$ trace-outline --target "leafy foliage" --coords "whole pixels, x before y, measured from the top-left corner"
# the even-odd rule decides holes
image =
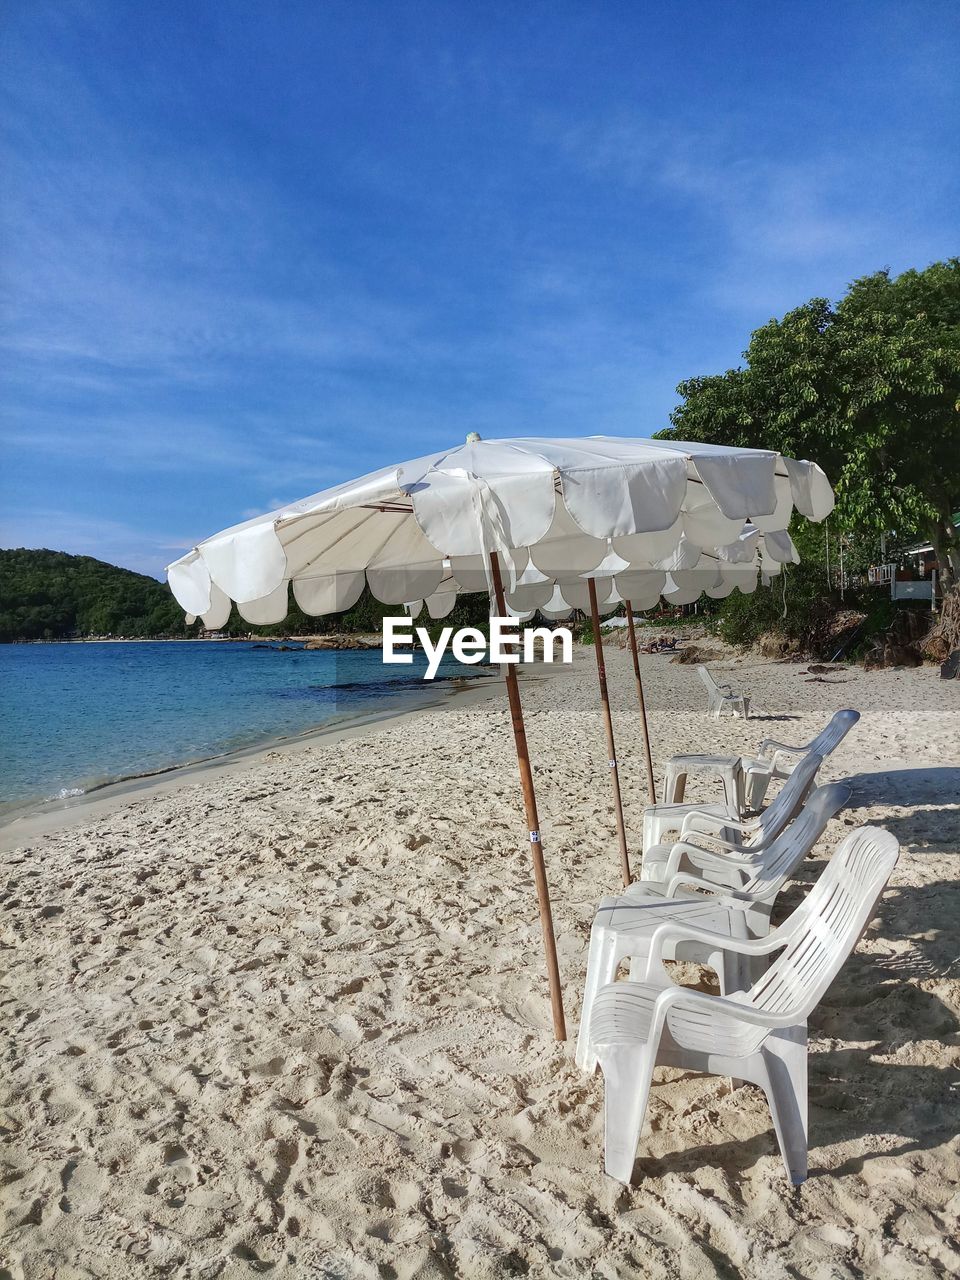
[[[47,550],[0,550],[0,641],[67,638],[74,636],[107,635],[133,637],[196,635],[196,628],[187,629],[182,612],[166,585],[148,576],[141,575],[92,558]]]
[[[848,528],[921,532],[960,575],[960,539],[951,517],[960,504],[960,260],[955,258],[891,278],[887,270],[856,280],[836,307],[820,297],[754,331],[744,355],[747,366],[682,382],[677,390],[684,399],[672,415],[673,426],[662,436],[750,447],[768,447],[819,462],[835,486],[838,502],[835,523]]]
[[[813,639],[836,608],[828,585],[822,543],[822,531],[806,522],[795,521],[791,533],[801,554],[801,564],[788,566],[772,582],[769,588],[759,587],[748,595],[737,590],[720,602],[715,618],[715,630],[727,643],[744,647],[752,645],[763,635],[776,634],[796,643],[800,649],[809,650]]]
[[[928,619],[929,605],[922,602],[893,602],[888,588],[866,587],[848,588],[842,598],[837,586],[828,584],[825,530],[798,517],[791,526],[791,534],[801,554],[801,564],[787,566],[768,588],[759,587],[748,596],[736,591],[720,602],[710,626],[726,642],[746,649],[766,637],[777,637],[786,642],[785,651],[823,660],[832,659],[839,651],[844,659],[860,659],[894,622],[898,613],[916,612]],[[857,558],[867,558],[860,544],[871,540],[852,537],[847,560],[848,570]],[[835,538],[831,540],[831,566],[835,576],[837,567]]]
[[[0,550],[0,642],[41,639],[52,640],[95,635],[138,638],[159,637],[185,638],[198,635],[199,626],[186,627],[183,612],[164,583],[92,558],[47,550]],[[291,598],[289,611],[283,622],[258,628],[242,619],[235,609],[222,631],[229,635],[311,635],[319,633],[380,632],[383,617],[399,613],[401,607],[382,605],[366,588],[357,603],[345,613],[316,618],[303,613]],[[429,626],[485,626],[490,610],[486,594],[461,595],[452,613],[441,622]],[[418,620],[420,626],[429,624],[425,617]]]

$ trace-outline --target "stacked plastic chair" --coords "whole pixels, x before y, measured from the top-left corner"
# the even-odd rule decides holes
[[[734,938],[699,928],[693,921],[678,919],[662,923],[650,940],[644,981],[615,982],[602,988],[593,1002],[588,1033],[605,1078],[605,1165],[607,1174],[624,1182],[630,1181],[655,1066],[664,1065],[731,1077],[759,1085],[767,1096],[783,1161],[789,1180],[797,1185],[807,1177],[807,1019],[857,943],[896,864],[900,846],[892,834],[866,826],[845,838],[803,904],[764,939]],[[669,947],[695,943],[705,950],[764,960],[777,955],[767,970],[744,991],[718,997],[672,984],[661,963]]]

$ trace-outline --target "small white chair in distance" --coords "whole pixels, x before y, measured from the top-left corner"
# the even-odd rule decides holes
[[[807,1177],[807,1019],[857,943],[896,864],[900,845],[891,833],[865,826],[844,839],[810,894],[791,916],[764,939],[733,939],[698,929],[693,923],[680,920],[662,925],[651,938],[645,982],[614,982],[601,990],[594,1003],[589,1034],[605,1076],[605,1166],[607,1174],[625,1183],[630,1181],[655,1066],[662,1064],[757,1083],[766,1093],[787,1177],[796,1185]],[[728,996],[714,996],[674,985],[661,965],[665,946],[692,942],[750,957],[779,955],[749,990]]]
[[[733,715],[740,715],[747,719],[749,712],[749,697],[735,693],[730,685],[718,683],[704,665],[697,665],[696,670],[707,691],[708,699],[708,713],[718,720],[725,709],[729,709]]]

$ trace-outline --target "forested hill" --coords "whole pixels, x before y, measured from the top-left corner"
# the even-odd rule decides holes
[[[196,633],[196,628],[186,629],[183,613],[166,585],[153,578],[88,557],[43,549],[0,550],[0,642],[39,639],[61,639],[94,635],[119,637],[182,636]]]
[[[0,642],[69,639],[93,636],[175,638],[194,637],[201,633],[198,625],[186,626],[183,612],[164,582],[88,557],[47,550],[0,550]],[[384,614],[398,613],[398,606],[381,605],[366,588],[357,603],[345,614],[309,618],[292,602],[283,623],[256,627],[241,618],[235,608],[221,632],[227,636],[280,635],[298,636],[327,632],[379,632]],[[443,623],[452,626],[485,626],[488,610],[486,595],[474,594],[463,598]]]

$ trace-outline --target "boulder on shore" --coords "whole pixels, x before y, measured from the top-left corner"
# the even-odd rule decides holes
[[[382,646],[380,637],[356,634],[331,634],[308,639],[303,646],[308,650],[367,650],[380,649]]]
[[[798,654],[801,646],[797,639],[774,632],[768,632],[761,635],[757,641],[757,647],[762,656],[769,658],[780,659],[794,656]]]

